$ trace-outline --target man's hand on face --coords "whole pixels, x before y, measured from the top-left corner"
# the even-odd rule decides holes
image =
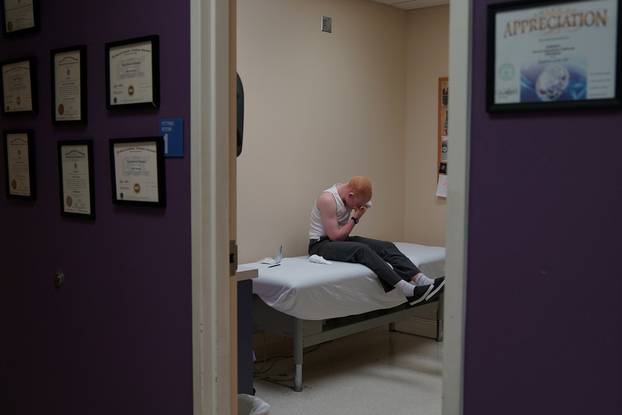
[[[364,206],[361,206],[361,207],[354,209],[353,217],[358,220],[364,215],[367,210],[368,209]]]

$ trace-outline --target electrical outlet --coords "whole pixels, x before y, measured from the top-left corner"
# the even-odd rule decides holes
[[[332,33],[332,17],[326,16],[322,16],[322,32]]]

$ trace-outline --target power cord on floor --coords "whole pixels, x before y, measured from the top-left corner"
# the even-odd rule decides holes
[[[278,363],[283,360],[293,358],[293,355],[289,354],[287,355],[280,355],[269,357],[264,358],[263,360],[259,360],[255,362],[255,365],[259,364],[268,363],[269,361],[269,366],[266,368],[261,368],[254,370],[254,376],[260,375],[264,374],[268,372]],[[320,344],[312,347],[305,350],[304,354],[309,354],[314,352],[320,348]]]
[[[255,360],[254,365],[257,366],[265,363],[269,363],[267,367],[260,367],[254,369],[253,376],[258,379],[269,381],[270,376],[264,376],[273,369],[276,364],[284,360],[293,358],[293,355],[291,354],[280,355],[268,357],[266,337],[265,332],[263,335],[263,359]],[[307,348],[303,351],[307,355],[314,352],[319,349],[322,345],[315,345],[315,346]],[[282,381],[287,380],[292,380],[294,376],[290,375],[283,375],[288,377],[288,379],[282,379]]]

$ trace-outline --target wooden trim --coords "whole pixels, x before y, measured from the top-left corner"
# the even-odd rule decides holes
[[[237,162],[237,137],[236,133],[237,123],[237,80],[236,76],[237,40],[236,34],[237,26],[237,8],[236,0],[229,0],[229,120],[229,230],[230,240],[237,244]],[[230,381],[231,395],[231,414],[238,414],[237,400],[238,390],[238,344],[237,287],[236,274],[232,274],[234,278],[230,278],[230,308],[231,358],[231,377]],[[237,247],[234,259],[236,263],[230,269],[234,271],[237,267]]]
[[[258,277],[258,269],[245,267],[244,265],[238,267],[236,273],[234,277],[236,283],[239,282],[248,280],[253,279]]]
[[[229,0],[229,14],[230,18],[229,25],[229,85],[230,90],[229,115],[229,135],[230,139],[229,154],[229,210],[230,214],[229,219],[229,228],[231,241],[237,239],[237,175],[237,137],[236,133],[237,129],[237,81],[236,77],[237,69],[237,38],[236,33],[237,23],[237,0]]]

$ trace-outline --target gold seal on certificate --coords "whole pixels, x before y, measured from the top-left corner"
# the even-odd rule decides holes
[[[4,114],[34,112],[36,107],[36,102],[34,98],[34,60],[30,58],[1,63],[2,79],[2,110]]]
[[[29,131],[21,131],[13,130],[4,132],[4,144],[5,162],[7,174],[7,196],[11,198],[30,199],[35,199],[34,170],[34,153],[33,134]]]
[[[106,44],[107,101],[107,107],[111,109],[125,107],[145,106],[151,108],[157,108],[159,104],[159,38],[155,36],[144,37]]]
[[[86,123],[86,118],[87,114],[86,105],[87,101],[86,96],[86,46],[75,46],[75,47],[53,50],[51,54],[53,103],[52,114],[52,119],[55,124],[63,124]]]
[[[113,202],[120,204],[136,204],[156,206],[165,206],[166,201],[165,192],[165,182],[163,148],[164,146],[162,137],[146,137],[148,138],[120,139],[111,140],[110,146],[113,182]]]
[[[4,0],[4,18],[3,33],[6,36],[33,31],[38,29],[38,0]]]
[[[60,190],[61,212],[62,216],[75,216],[91,219],[95,218],[94,205],[93,172],[92,153],[92,142],[88,140],[62,141],[58,143],[58,164],[60,180]]]

